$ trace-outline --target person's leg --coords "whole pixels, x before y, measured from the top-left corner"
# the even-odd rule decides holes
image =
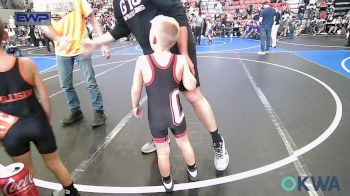
[[[199,26],[198,28],[196,25],[195,30],[195,31],[196,42],[199,46],[200,42],[201,30]]]
[[[166,191],[167,192],[172,192],[174,187],[174,182],[171,176],[170,163],[170,146],[169,146],[167,134],[168,134],[168,129],[166,128],[160,128],[163,127],[159,122],[155,121],[149,121],[150,125],[151,133],[156,147],[157,153],[158,166],[162,179],[163,184]]]
[[[42,157],[45,164],[48,169],[55,175],[58,180],[64,187],[68,186],[72,184],[72,179],[68,171],[60,159],[56,151],[53,153],[47,154],[43,154]]]
[[[246,33],[248,32],[244,31],[241,37],[242,39],[246,39],[246,37],[244,37],[248,34]]]
[[[270,38],[271,36],[270,45],[271,47],[275,47],[276,43],[277,36],[276,27],[275,26],[277,25],[273,25],[271,29],[271,34]]]
[[[213,132],[217,130],[217,124],[211,107],[209,103],[205,97],[202,94],[199,88],[194,89],[196,90],[190,91],[184,91],[183,94],[188,101],[192,106],[197,116],[207,129],[209,132]]]
[[[42,154],[42,157],[45,164],[48,169],[52,172],[63,187],[65,191],[66,195],[79,195],[79,194],[76,188],[74,187],[72,178],[71,178],[70,174],[67,169],[62,162],[59,157],[56,151],[55,153],[46,154]]]
[[[328,34],[330,34],[333,29],[333,26],[331,26],[328,31]]]
[[[261,52],[265,52],[266,48],[266,44],[267,34],[266,28],[261,28],[260,38],[261,42]]]
[[[46,48],[49,53],[51,53],[50,45],[50,41],[48,37],[46,36],[44,36],[45,42],[46,44]]]
[[[29,151],[24,154],[19,156],[11,156],[11,158],[14,162],[18,162],[23,163],[25,167],[27,167],[32,175],[35,176],[36,172],[36,170],[33,163],[31,155],[31,151]]]
[[[103,102],[102,95],[96,81],[94,69],[93,70],[91,56],[89,55],[84,55],[80,54],[82,55],[78,55],[76,59],[78,64],[79,65],[84,78],[86,83],[87,83],[87,87],[90,92],[90,95],[92,100],[92,104],[95,114],[94,122],[93,122],[92,126],[94,127],[99,126],[105,123],[106,118],[104,114]]]
[[[252,34],[253,34],[253,31],[252,31],[248,33],[247,32],[246,38],[249,39],[250,39]]]
[[[67,103],[71,112],[74,112],[80,110],[80,102],[73,85],[73,75],[72,70],[73,72],[74,59],[73,57],[69,57],[57,56],[57,66],[60,84],[61,87],[64,92],[66,97]]]
[[[194,152],[191,144],[188,137],[186,125],[186,121],[184,119],[183,121],[179,126],[173,127],[172,126],[171,130],[176,139],[176,142],[181,151],[184,158],[187,166],[187,170],[188,178],[191,181],[197,181],[198,171],[196,164]]]
[[[266,40],[265,51],[269,51],[270,46],[271,42],[271,27],[267,27],[269,28],[266,28]]]
[[[187,134],[185,134],[185,135],[179,138],[176,138],[176,141],[177,145],[180,149],[187,165],[190,166],[195,165],[196,162],[195,159],[194,151],[190,142]]]
[[[291,27],[290,28],[290,38],[293,38],[294,34],[294,30],[295,31],[293,26]]]
[[[51,42],[53,49],[55,49],[55,45],[53,40],[51,39],[48,40]]]
[[[227,151],[225,147],[224,140],[219,131],[213,111],[209,103],[206,99],[201,92],[199,87],[200,83],[197,64],[196,48],[194,44],[193,45],[189,36],[189,41],[188,48],[189,56],[193,63],[195,68],[195,72],[196,72],[195,76],[197,80],[197,88],[192,91],[186,91],[182,84],[180,85],[180,89],[185,97],[191,105],[200,121],[202,122],[209,132],[211,136],[212,140],[212,144],[214,149],[215,154],[214,163],[217,170],[224,170],[227,168],[229,161],[229,156]]]
[[[197,35],[198,37],[197,32],[197,27],[194,27],[193,29],[193,33],[195,38],[196,44],[198,44]]]
[[[198,43],[200,46],[201,40],[201,39],[202,33],[201,35],[202,28],[200,27],[198,27]]]
[[[226,169],[228,165],[229,161],[229,157],[224,141],[223,137],[220,135],[213,111],[210,105],[206,99],[202,94],[199,87],[192,91],[184,91],[183,94],[188,101],[189,101],[193,108],[197,116],[209,131],[211,135],[215,154],[214,162],[216,169],[222,171]]]
[[[350,34],[348,37],[347,46],[350,46]]]
[[[200,85],[199,75],[198,70],[197,63],[196,48],[192,41],[191,43],[191,38],[189,38],[188,50],[190,59],[194,65],[196,74],[195,75],[195,76],[197,80],[197,88],[194,90],[190,92],[185,90],[185,88],[180,83],[180,89],[183,93],[185,97],[189,102],[192,106],[197,116],[211,134],[212,135],[213,143],[223,142],[222,141],[221,136],[218,132],[218,127],[211,106],[201,92],[199,87]]]
[[[79,65],[84,78],[86,83],[87,83],[87,87],[90,92],[91,97],[92,101],[92,104],[94,111],[98,112],[102,112],[104,110],[103,106],[103,102],[102,95],[96,81],[94,69],[93,70],[91,56],[89,55],[78,55],[76,59],[78,64]]]
[[[277,43],[277,33],[279,26],[280,25],[273,25],[272,32],[271,33],[272,43],[272,47],[276,47]]]
[[[168,142],[156,142],[157,153],[158,161],[158,165],[160,173],[162,177],[166,177],[170,176],[170,147]]]

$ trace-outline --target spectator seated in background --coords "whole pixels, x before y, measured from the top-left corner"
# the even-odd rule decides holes
[[[261,28],[259,24],[257,23],[259,22],[254,21],[253,30],[253,32],[251,36],[252,39],[260,40],[260,32]]]
[[[252,34],[254,30],[254,22],[250,20],[246,23],[244,34],[243,32],[242,38],[245,39],[250,38],[250,37]]]
[[[22,53],[20,49],[19,49],[14,41],[9,41],[5,43],[3,47],[4,47],[4,51],[8,54],[16,57],[21,57],[22,55]]]

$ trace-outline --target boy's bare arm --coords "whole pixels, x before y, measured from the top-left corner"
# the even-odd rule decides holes
[[[141,70],[142,64],[142,57],[140,57],[136,63],[133,79],[133,84],[131,89],[132,105],[133,109],[139,107],[139,103],[141,96],[143,84],[143,79]]]
[[[188,64],[185,58],[181,58],[180,62],[182,63],[183,67],[183,69],[182,80],[185,88],[190,91],[194,90],[196,87],[196,83],[197,83],[196,79],[191,72]]]

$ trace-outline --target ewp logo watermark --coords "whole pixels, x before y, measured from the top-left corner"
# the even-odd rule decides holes
[[[15,12],[15,25],[25,26],[28,25],[50,25],[51,23],[51,13],[49,12]]]
[[[316,192],[320,190],[325,191],[341,191],[340,185],[338,180],[336,176],[328,176],[325,178],[320,177],[322,176],[300,176],[295,179],[295,178],[291,176],[287,176],[281,180],[281,187],[284,191],[289,192],[293,191],[297,188],[298,191],[310,191],[308,187],[312,186]]]

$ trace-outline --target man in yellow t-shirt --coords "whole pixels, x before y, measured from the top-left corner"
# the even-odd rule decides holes
[[[83,115],[80,109],[80,104],[79,99],[73,85],[72,75],[73,67],[75,60],[80,67],[83,76],[88,85],[88,90],[90,91],[94,112],[94,120],[92,124],[93,128],[99,126],[105,123],[105,119],[102,96],[98,86],[96,82],[95,75],[92,65],[91,55],[86,55],[82,53],[82,45],[85,39],[88,39],[88,34],[86,24],[86,19],[87,17],[94,29],[99,35],[103,34],[102,30],[94,15],[90,5],[86,0],[47,0],[43,1],[36,1],[34,5],[35,11],[51,11],[53,20],[50,27],[43,27],[45,34],[55,42],[55,50],[57,58],[57,65],[61,89],[64,91],[71,114],[62,120],[61,121],[63,125],[68,125],[73,123],[82,119]],[[110,54],[108,46],[101,46],[102,52],[105,57],[108,58]]]

